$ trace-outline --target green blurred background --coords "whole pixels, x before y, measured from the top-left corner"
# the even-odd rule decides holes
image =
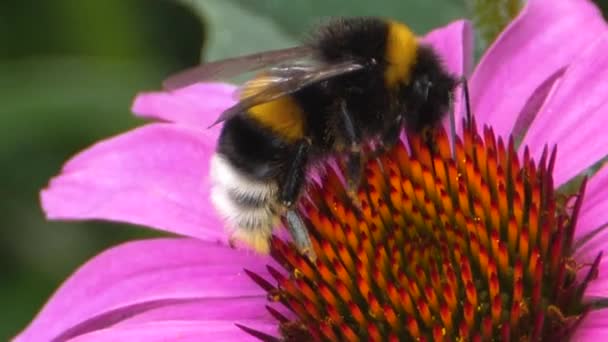
[[[323,17],[341,15],[381,15],[403,20],[421,33],[460,17],[473,17],[481,28],[480,42],[482,47],[508,19],[500,7],[512,6],[520,1],[506,0],[184,0],[107,0],[99,1],[65,0],[42,1],[26,0],[2,0],[0,6],[0,242],[0,340],[7,340],[25,326],[57,286],[79,265],[102,250],[121,241],[150,236],[155,233],[133,227],[108,223],[66,223],[45,221],[38,203],[38,192],[70,156],[98,140],[127,130],[143,123],[130,115],[129,106],[137,91],[159,89],[162,79],[169,74],[199,61],[202,47],[204,59],[214,59],[267,49],[293,45],[303,38],[303,33]]]

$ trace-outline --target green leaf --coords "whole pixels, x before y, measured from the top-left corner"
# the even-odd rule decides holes
[[[53,290],[77,265],[101,250],[135,235],[122,229],[108,230],[106,224],[46,222],[38,202],[38,191],[47,184],[50,177],[58,173],[67,158],[99,139],[125,131],[142,122],[131,115],[129,109],[135,93],[145,89],[156,89],[168,66],[146,60],[122,58],[41,56],[0,61],[0,122],[2,129],[0,136],[0,172],[2,198],[0,202],[1,224],[5,234],[0,234],[0,269],[5,270],[0,277],[0,303],[20,308],[10,312],[0,309],[0,341],[6,341],[26,325]]]
[[[209,35],[205,50],[205,59],[210,60],[270,49],[292,46],[306,38],[306,33],[314,26],[328,17],[341,16],[378,16],[391,18],[405,22],[420,34],[459,18],[465,14],[465,8],[461,1],[449,0],[387,0],[382,2],[381,7],[377,2],[366,0],[352,0],[348,1],[336,0],[181,0],[201,15],[208,27]]]
[[[594,3],[599,7],[602,12],[604,16],[604,18],[607,18],[608,10],[608,0],[593,0]]]
[[[466,0],[467,4],[472,15],[473,21],[480,39],[481,40],[479,46],[484,49],[491,44],[502,31],[519,12],[523,6],[523,0]]]
[[[367,0],[352,0],[347,2],[340,0],[294,0],[290,1],[280,0],[250,1],[246,0],[231,0],[234,2],[273,19],[288,32],[297,36],[302,36],[302,30],[308,29],[315,24],[329,17],[340,16],[376,16],[390,18],[402,21],[406,23],[419,33],[423,33],[435,27],[443,25],[464,15],[465,9],[461,3],[451,0],[437,0],[433,1],[423,0],[387,0],[380,3]]]
[[[208,37],[205,43],[204,60],[214,60],[261,51],[287,47],[295,45],[297,41],[285,33],[273,20],[241,7],[229,0],[183,0],[183,2],[191,6],[202,18],[207,28]]]
[[[156,89],[158,82],[153,75],[158,73],[159,65],[114,60],[106,58],[93,58],[43,57],[0,62],[0,89],[4,89],[0,94],[0,115],[4,132],[0,137],[0,144],[5,152],[18,149],[34,139],[53,140],[63,143],[70,136],[76,139],[93,134],[99,137],[106,136],[134,125],[136,121],[129,112],[130,105],[135,94],[143,88]]]

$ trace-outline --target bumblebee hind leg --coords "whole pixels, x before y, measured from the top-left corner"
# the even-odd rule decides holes
[[[313,248],[308,231],[301,218],[297,212],[292,209],[288,209],[285,214],[286,224],[288,229],[299,252],[308,257],[312,261],[316,261],[316,254]]]
[[[280,185],[280,201],[283,206],[287,208],[291,208],[295,202],[300,192],[304,180],[308,158],[308,154],[311,144],[309,139],[301,139],[296,145],[294,153],[289,163],[283,180]]]
[[[316,257],[307,229],[297,212],[293,208],[301,190],[304,181],[309,151],[311,143],[309,139],[303,139],[298,142],[284,178],[280,186],[280,202],[285,212],[286,225],[293,240],[299,252],[308,257],[309,259],[314,261]]]

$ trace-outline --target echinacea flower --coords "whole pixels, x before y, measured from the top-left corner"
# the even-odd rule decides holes
[[[320,184],[313,183],[301,202],[301,210],[309,226],[318,259],[314,264],[296,253],[285,240],[274,239],[272,258],[228,248],[224,231],[209,202],[208,165],[218,131],[204,129],[232,100],[233,86],[202,83],[170,93],[144,93],[135,100],[134,113],[167,122],[152,123],[99,143],[70,160],[42,194],[43,208],[50,219],[107,219],[142,225],[186,236],[130,242],[113,248],[92,259],[66,281],[16,341],[79,340],[237,340],[280,337],[290,340],[410,340],[563,339],[586,340],[608,338],[608,311],[601,309],[608,290],[608,273],[602,253],[608,237],[608,167],[602,167],[569,196],[560,187],[585,172],[608,154],[608,135],[603,132],[608,121],[608,54],[608,32],[598,10],[587,0],[532,0],[487,51],[470,79],[471,101],[476,126],[458,130],[458,140],[450,142],[444,131],[438,130],[433,152],[415,136],[408,136],[390,152],[367,163],[365,178],[360,188],[361,214],[355,214],[336,171],[329,167]],[[456,22],[425,37],[438,50],[453,74],[468,74],[471,52],[471,34],[467,22]]]

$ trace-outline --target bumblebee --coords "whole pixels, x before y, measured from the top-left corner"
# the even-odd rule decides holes
[[[368,141],[376,141],[387,148],[396,143],[402,130],[422,131],[437,125],[450,108],[454,91],[459,81],[447,72],[437,54],[430,46],[423,44],[407,26],[399,22],[377,18],[357,18],[333,19],[315,29],[308,42],[301,46],[238,57],[201,65],[177,74],[166,80],[165,87],[173,89],[204,80],[231,78],[245,72],[261,71],[239,89],[238,103],[222,113],[215,123],[223,122],[216,153],[212,158],[210,174],[213,182],[212,201],[221,215],[226,218],[232,239],[245,242],[258,252],[269,253],[269,237],[283,216],[296,245],[302,252],[314,257],[307,231],[295,210],[309,171],[313,165],[336,153],[346,156],[345,178],[351,191],[357,187],[361,178],[364,155],[361,146]]]

